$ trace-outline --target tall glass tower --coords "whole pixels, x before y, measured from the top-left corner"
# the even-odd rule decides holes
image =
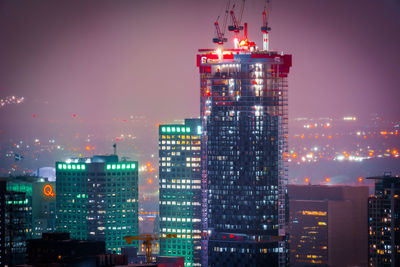
[[[135,242],[131,245],[128,245],[123,238],[125,236],[130,236],[138,234],[138,163],[134,161],[118,161],[118,156],[112,155],[110,156],[95,156],[91,158],[83,158],[65,162],[56,162],[57,210],[57,231],[62,232],[69,232],[72,239],[105,241],[107,251],[112,252],[121,253],[121,248],[129,246],[137,246]]]
[[[221,46],[219,49],[202,49],[197,56],[197,64],[200,74],[201,116],[203,132],[202,139],[202,222],[204,231],[202,240],[203,256],[203,266],[285,266],[287,262],[286,227],[287,205],[286,201],[287,163],[285,156],[287,152],[288,116],[288,103],[287,78],[292,62],[291,55],[269,51],[259,51],[254,47],[243,47],[223,50]]]
[[[164,124],[159,126],[159,176],[160,186],[159,198],[160,208],[160,229],[161,237],[165,237],[169,234],[177,234],[177,238],[165,239],[160,239],[160,254],[164,256],[176,256],[185,257],[185,266],[201,266],[201,232],[202,228],[201,219],[201,181],[200,160],[201,138],[201,124],[200,119],[186,119],[184,124]]]

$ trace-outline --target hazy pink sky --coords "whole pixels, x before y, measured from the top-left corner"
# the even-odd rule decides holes
[[[118,117],[127,117],[131,115],[146,115],[156,123],[189,117],[199,117],[199,77],[195,62],[197,48],[216,48],[211,40],[214,34],[213,23],[226,2],[213,0],[157,1],[150,0],[142,1],[10,1],[0,2],[0,93],[1,97],[13,94],[26,97],[26,103],[22,106],[0,110],[2,129],[31,122],[33,113],[44,123],[49,120],[67,121],[74,112],[93,129],[102,127],[103,123]],[[341,116],[349,114],[360,116],[375,112],[382,113],[386,118],[399,119],[400,109],[400,52],[400,1],[389,0],[272,0],[271,27],[271,48],[293,54],[293,65],[289,80],[289,106],[290,117],[310,116]],[[249,37],[261,47],[261,35],[260,30],[264,1],[247,0],[243,19],[249,23]]]

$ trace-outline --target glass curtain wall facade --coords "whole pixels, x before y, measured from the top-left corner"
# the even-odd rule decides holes
[[[185,266],[201,266],[201,184],[200,160],[201,138],[201,124],[200,119],[186,119],[184,124],[167,124],[159,126],[159,171],[160,191],[159,195],[160,211],[160,232],[162,237],[172,233],[177,234],[177,238],[165,239],[160,239],[160,254],[163,256],[176,256],[185,257]]]
[[[91,159],[76,160],[74,163],[56,162],[57,210],[57,230],[63,232],[69,232],[72,239],[105,241],[107,251],[112,252],[121,253],[121,248],[129,246],[137,247],[137,242],[133,242],[133,245],[128,245],[122,237],[127,236],[138,235],[138,163],[134,161],[128,162],[118,162],[118,156],[96,156]]]
[[[371,177],[366,179],[375,179],[375,196],[370,197],[368,200],[368,219],[369,233],[368,244],[369,248],[368,253],[369,266],[399,266],[400,262],[400,182],[400,178],[391,176],[389,173],[381,177]]]
[[[6,190],[6,179],[0,181],[0,266],[12,266],[21,264],[25,264],[26,248],[26,213],[28,210],[25,193]]]
[[[263,51],[252,52],[245,50],[198,50],[197,63],[200,72],[201,116],[203,132],[202,139],[202,187],[203,191],[202,214],[203,229],[207,229],[202,240],[203,254],[203,266],[246,266],[285,265],[287,261],[286,227],[287,205],[286,201],[287,161],[284,156],[287,151],[287,123],[288,119],[287,100],[287,78],[291,64],[291,55],[286,55]]]

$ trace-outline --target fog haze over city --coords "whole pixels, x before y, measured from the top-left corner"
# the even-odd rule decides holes
[[[41,167],[54,165],[54,161],[73,157],[112,153],[112,144],[117,143],[118,154],[137,160],[144,165],[151,163],[151,172],[140,177],[143,189],[156,194],[158,154],[157,127],[158,123],[169,123],[189,117],[199,117],[199,77],[195,62],[196,48],[215,48],[213,23],[223,10],[225,1],[110,1],[48,2],[39,4],[27,1],[3,1],[0,5],[0,32],[2,39],[0,46],[0,95],[2,102],[0,109],[1,175],[14,175],[31,172]],[[398,73],[400,56],[397,50],[400,45],[400,5],[398,1],[338,1],[318,0],[302,1],[274,1],[271,5],[271,47],[293,55],[293,66],[289,80],[289,141],[290,155],[289,182],[302,183],[307,176],[314,183],[326,182],[328,176],[332,183],[355,183],[358,176],[377,175],[388,169],[398,173],[398,129],[400,109],[398,104],[400,77]],[[249,37],[261,46],[260,24],[263,1],[248,0],[243,16],[249,24]],[[345,116],[356,117],[355,121],[342,121]],[[319,124],[317,128],[306,128],[309,125]],[[322,127],[329,121],[332,125],[327,128]],[[154,183],[148,183],[149,176]]]

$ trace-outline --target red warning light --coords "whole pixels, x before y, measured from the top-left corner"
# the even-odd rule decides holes
[[[75,117],[76,119],[76,114],[75,113],[72,115],[74,119]]]
[[[34,117],[32,118],[36,118],[36,114],[31,115]]]

